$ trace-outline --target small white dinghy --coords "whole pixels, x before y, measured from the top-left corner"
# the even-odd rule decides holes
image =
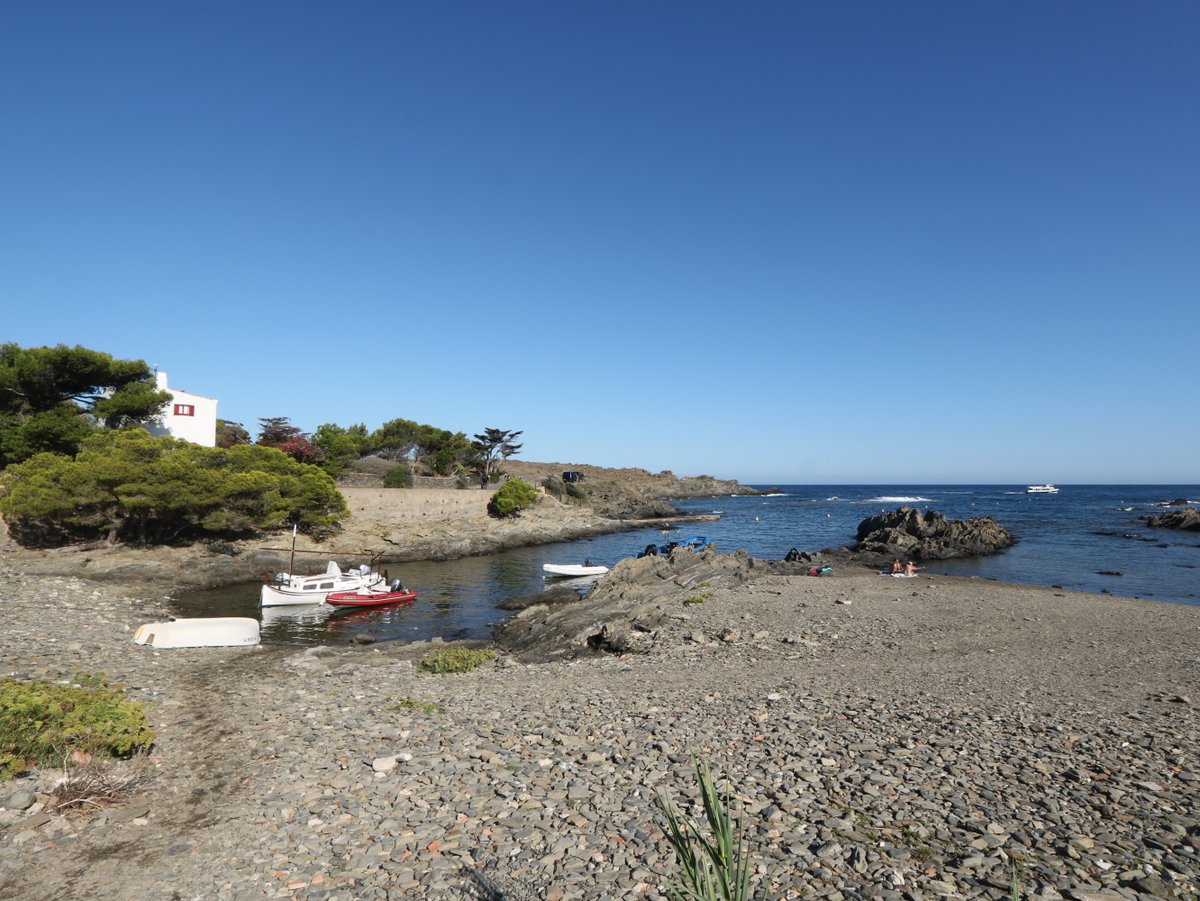
[[[568,577],[597,576],[608,572],[608,566],[583,564],[548,564],[543,564],[543,570],[547,577]]]
[[[144,624],[137,629],[133,641],[139,644],[148,644],[156,648],[255,646],[260,642],[259,621],[253,618],[243,617],[220,617],[216,618],[196,618]]]

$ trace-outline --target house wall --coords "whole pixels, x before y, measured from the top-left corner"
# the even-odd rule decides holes
[[[217,400],[169,387],[166,372],[157,372],[157,389],[169,391],[172,395],[172,401],[168,403],[160,419],[149,424],[149,431],[155,435],[168,435],[186,440],[199,445],[211,447],[216,443]]]

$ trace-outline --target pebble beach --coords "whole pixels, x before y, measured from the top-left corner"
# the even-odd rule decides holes
[[[70,816],[55,810],[49,791],[60,773],[47,770],[0,785],[0,897],[18,899],[664,898],[675,864],[654,799],[661,793],[695,814],[694,755],[709,763],[744,834],[756,897],[845,899],[1026,898],[1053,899],[1194,898],[1200,890],[1200,608],[948,577],[886,578],[861,570],[813,577],[767,575],[670,605],[645,653],[583,655],[569,662],[527,663],[508,653],[464,675],[430,675],[414,664],[431,646],[399,644],[157,650],[130,642],[137,625],[166,617],[162,599],[80,579],[28,575],[0,562],[0,669],[5,677],[59,679],[102,674],[148,706],[158,741],[148,758],[122,765],[141,768],[143,785],[121,804]]]

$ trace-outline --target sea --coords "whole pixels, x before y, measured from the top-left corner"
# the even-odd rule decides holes
[[[1151,529],[1143,518],[1168,511],[1178,499],[1200,504],[1200,485],[1060,485],[1058,494],[1029,494],[1023,486],[974,485],[946,486],[781,485],[755,487],[767,493],[674,501],[683,513],[720,515],[716,521],[681,523],[678,530],[641,529],[451,561],[389,565],[389,574],[418,592],[418,599],[409,605],[363,610],[331,610],[328,606],[260,609],[257,583],[184,593],[170,599],[178,616],[253,616],[262,620],[262,638],[265,643],[304,644],[342,643],[355,640],[394,641],[485,639],[508,614],[496,607],[500,602],[544,590],[543,563],[592,563],[610,566],[653,545],[697,534],[709,537],[720,552],[743,548],[759,559],[782,559],[792,548],[810,552],[851,544],[862,519],[903,506],[939,512],[952,520],[989,515],[1016,534],[1015,546],[987,558],[928,562],[925,572],[1069,589],[1163,602],[1200,605],[1200,533]],[[586,592],[587,580],[564,581]]]

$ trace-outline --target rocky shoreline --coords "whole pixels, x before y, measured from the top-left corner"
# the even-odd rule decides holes
[[[509,640],[494,663],[460,676],[424,675],[413,663],[429,646],[155,650],[130,644],[133,628],[165,614],[156,601],[99,581],[32,575],[6,557],[0,564],[0,668],[6,676],[64,679],[102,673],[148,704],[159,740],[146,766],[147,788],[121,806],[70,818],[48,809],[50,772],[0,786],[0,896],[15,899],[280,898],[317,899],[490,897],[564,899],[662,898],[673,863],[653,806],[660,790],[682,803],[695,796],[689,754],[701,753],[731,792],[731,806],[745,828],[757,898],[1008,898],[1014,881],[1025,899],[1193,898],[1200,887],[1199,609],[941,576],[900,579],[840,570],[816,579],[742,556],[711,553],[623,563],[601,583],[610,602],[589,612],[596,628],[564,628],[556,646],[571,653],[528,653]],[[623,620],[633,641],[623,653],[589,647],[586,638]],[[539,604],[513,622],[548,616]]]

